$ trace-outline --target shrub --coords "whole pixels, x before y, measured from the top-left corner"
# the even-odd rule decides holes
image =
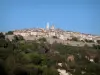
[[[24,40],[23,36],[19,35],[15,35],[13,41],[19,41]]]
[[[59,75],[59,74],[55,68],[44,68],[43,73],[42,75]]]
[[[96,49],[100,49],[100,45],[97,45],[93,44],[93,48]]]
[[[76,37],[72,37],[72,41],[78,41],[78,38]]]
[[[19,66],[20,67],[16,67],[14,71],[14,75],[28,75],[28,73],[24,68]]]
[[[85,39],[85,42],[92,43],[95,41],[91,40]]]
[[[5,39],[5,35],[1,32],[0,35],[0,39]]]
[[[97,40],[97,43],[100,44],[100,40]]]
[[[54,39],[57,39],[57,36],[53,36]]]
[[[44,38],[39,38],[38,40],[42,42],[46,42],[47,41],[46,38],[42,37]]]

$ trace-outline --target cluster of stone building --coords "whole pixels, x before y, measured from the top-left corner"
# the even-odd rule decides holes
[[[67,31],[66,31],[59,29],[55,29],[54,25],[53,24],[50,28],[49,25],[49,23],[47,23],[47,25],[45,29],[43,28],[34,28],[30,29],[16,30],[14,31],[14,35],[20,35],[24,37],[25,36],[30,36],[43,37],[51,37],[55,36],[60,39],[65,40],[69,40],[73,38],[73,37],[77,37],[79,40],[85,40],[85,39],[89,40],[93,40],[95,43],[96,40],[100,40],[100,36],[96,36],[89,34],[85,34],[77,32]]]

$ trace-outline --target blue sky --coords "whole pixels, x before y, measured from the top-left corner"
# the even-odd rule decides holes
[[[100,0],[0,0],[0,31],[7,31],[11,30],[27,28],[40,27],[44,28],[47,22],[51,23],[50,24],[50,25],[54,24],[56,28],[60,28],[65,30],[76,31],[84,33],[87,33],[100,35]]]

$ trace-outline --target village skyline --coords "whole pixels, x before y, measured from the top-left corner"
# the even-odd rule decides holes
[[[8,0],[0,0],[0,8],[1,12],[0,13],[0,32],[5,32],[11,30],[27,28],[31,28],[35,27],[44,28],[47,21],[48,22],[51,24],[49,25],[53,24],[58,28],[65,30],[78,32],[82,33],[93,34],[100,35],[100,4],[100,0],[58,0],[60,1],[56,0],[41,0],[43,1],[37,0]]]

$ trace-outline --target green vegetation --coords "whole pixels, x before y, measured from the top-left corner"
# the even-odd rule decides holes
[[[19,41],[24,40],[23,36],[19,35],[15,35],[13,41],[17,41],[15,42]]]
[[[5,34],[8,35],[13,35],[13,31],[9,31]]]
[[[62,69],[64,69],[69,72],[73,74],[74,75],[100,75],[100,55],[100,48],[84,46],[85,47],[77,47],[65,45],[57,43],[56,42],[52,44],[47,43],[46,39],[45,38],[41,38],[37,40],[31,41],[25,41],[22,36],[14,36],[14,40],[12,41],[6,40],[4,35],[1,32],[0,35],[0,75],[59,75],[58,71],[57,73],[57,68],[60,67],[56,64],[60,62],[64,64],[63,65]],[[87,59],[84,57],[88,55],[89,52],[91,56],[93,54],[97,55],[96,56],[94,59],[94,62],[91,62]],[[74,59],[73,61],[67,61],[67,58],[71,55],[73,55]],[[81,73],[84,72],[84,74]],[[67,67],[66,65],[67,63]]]
[[[52,38],[57,39],[57,36],[53,36]]]
[[[47,41],[46,38],[42,37],[44,38],[41,38],[37,39],[41,42],[46,42]]]
[[[5,39],[5,35],[4,37],[3,33],[0,33],[0,39]]]
[[[93,44],[93,48],[96,49],[100,49],[100,45],[97,45]]]
[[[72,39],[70,40],[75,41],[79,41],[77,37],[72,37]]]
[[[100,40],[97,40],[97,43],[100,44]]]
[[[92,40],[85,39],[85,42],[92,43],[94,43],[94,41]]]

